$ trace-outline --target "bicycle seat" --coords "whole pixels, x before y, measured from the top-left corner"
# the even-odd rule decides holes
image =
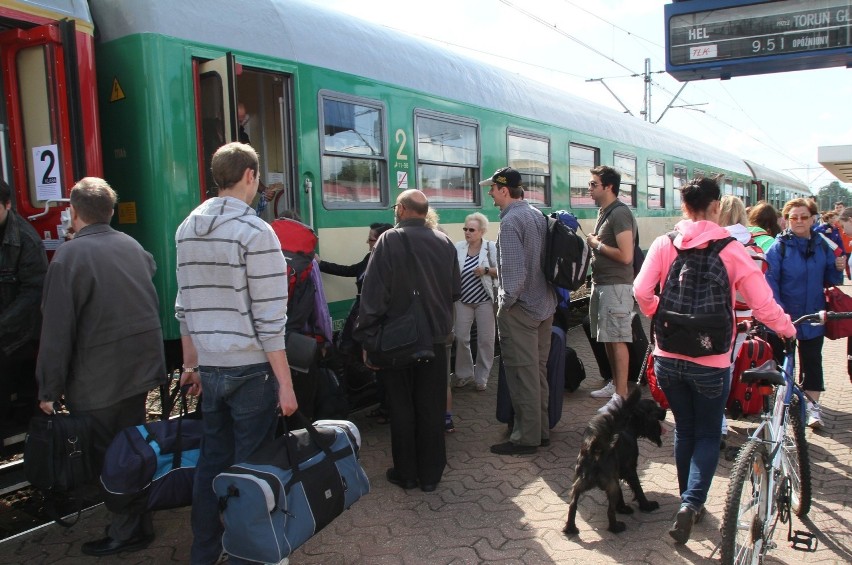
[[[775,360],[768,360],[761,366],[743,371],[740,377],[740,381],[745,384],[780,385],[784,385],[786,382],[780,371],[778,369]]]

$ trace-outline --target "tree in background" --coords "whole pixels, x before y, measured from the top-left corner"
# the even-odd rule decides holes
[[[833,209],[834,203],[838,201],[844,202],[847,207],[852,206],[852,191],[845,187],[838,181],[832,181],[831,183],[820,188],[817,194],[817,204],[820,211],[825,211]]]

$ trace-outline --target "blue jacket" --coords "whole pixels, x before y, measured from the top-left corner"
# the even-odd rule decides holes
[[[793,319],[825,309],[826,303],[823,290],[825,286],[840,284],[842,280],[842,272],[835,268],[835,256],[819,235],[813,232],[810,239],[799,238],[787,230],[778,235],[766,255],[768,266],[766,277],[776,300]],[[824,326],[798,325],[797,330],[797,339],[813,339],[824,335]]]

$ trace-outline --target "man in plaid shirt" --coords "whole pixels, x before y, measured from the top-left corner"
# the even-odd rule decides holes
[[[541,266],[541,256],[546,229],[546,222],[542,214],[523,200],[524,191],[519,171],[506,167],[496,171],[490,178],[481,182],[480,186],[490,186],[489,194],[500,209],[501,224],[497,244],[499,272],[499,307],[497,317],[503,363],[506,371],[506,380],[515,414],[514,425],[509,441],[491,446],[491,452],[498,454],[531,454],[536,452],[538,447],[549,445],[547,362],[550,345],[551,327],[557,301],[554,291],[545,279]]]

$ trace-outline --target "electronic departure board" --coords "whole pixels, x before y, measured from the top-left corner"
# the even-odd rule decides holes
[[[754,0],[691,0],[666,5],[667,71],[680,81],[719,78],[835,66],[852,65],[852,0],[784,0],[765,2]]]

